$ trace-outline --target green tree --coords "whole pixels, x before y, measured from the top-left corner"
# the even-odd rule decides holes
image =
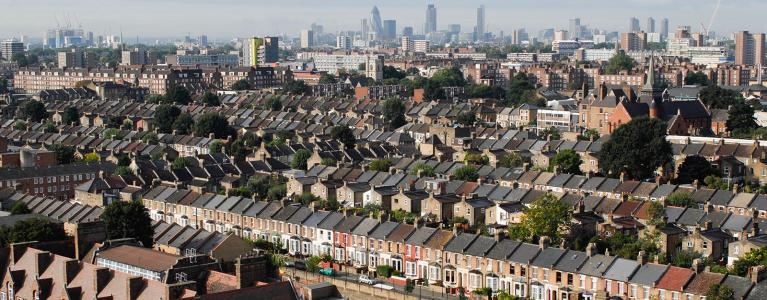
[[[688,184],[692,183],[696,180],[701,183],[704,181],[706,177],[715,174],[715,170],[706,158],[698,155],[693,155],[691,156],[687,156],[678,168],[675,183],[678,184]]]
[[[12,55],[11,60],[11,61],[16,63],[21,67],[26,67],[30,65],[30,64],[29,60],[25,54],[26,53],[16,53]]]
[[[404,78],[408,75],[405,72],[400,70],[393,66],[386,65],[382,67],[383,79],[395,79],[399,80]]]
[[[479,177],[479,173],[478,175],[477,169],[472,166],[464,166],[455,170],[453,174],[455,180],[470,181],[476,181]]]
[[[198,165],[198,163],[195,158],[191,157],[185,157],[179,156],[172,162],[171,167],[174,169],[180,169],[184,168]]]
[[[728,109],[728,107],[737,103],[745,102],[742,96],[739,92],[734,90],[722,88],[716,85],[709,85],[704,88],[700,91],[699,96],[700,100],[707,106],[712,109]]]
[[[650,218],[648,222],[649,224],[657,226],[661,226],[665,225],[665,219],[666,215],[665,208],[660,202],[655,201],[651,201],[648,210],[648,214]]]
[[[244,161],[249,152],[249,147],[246,146],[244,141],[239,138],[232,142],[227,144],[225,148],[226,152],[229,156],[233,157],[235,161],[241,162]]]
[[[280,98],[276,96],[272,96],[268,98],[267,97],[266,108],[272,111],[281,111],[283,107],[282,102]]]
[[[691,194],[687,192],[678,191],[671,194],[666,198],[665,203],[668,206],[683,207],[694,208],[698,206]]]
[[[251,89],[251,85],[247,80],[243,79],[242,79],[235,82],[231,85],[231,89],[236,91],[249,90]]]
[[[739,102],[732,105],[731,106],[728,111],[728,118],[726,122],[726,127],[728,131],[733,132],[749,132],[755,128],[759,127],[755,120],[754,115],[754,111],[753,107],[749,105],[744,102]]]
[[[330,157],[326,157],[321,159],[321,165],[326,166],[336,166],[337,162],[334,158]]]
[[[321,75],[319,80],[319,84],[333,84],[337,82],[335,77],[333,75],[325,73]]]
[[[608,61],[608,65],[606,69],[606,73],[612,75],[617,74],[622,71],[629,71],[633,69],[637,62],[632,58],[622,51],[620,51],[615,55]]]
[[[382,111],[382,116],[389,124],[390,129],[398,128],[402,126],[406,123],[404,115],[405,111],[405,106],[401,100],[396,98],[390,98],[386,100],[385,99]]]
[[[561,136],[558,129],[556,127],[552,126],[541,131],[540,136],[541,134],[541,138],[549,140],[560,140]]]
[[[321,262],[321,258],[318,256],[312,256],[307,259],[306,258],[306,263],[307,271],[314,273],[319,271],[319,263]]]
[[[356,144],[356,138],[352,130],[348,126],[340,125],[336,125],[331,130],[331,138],[340,142],[348,149],[354,148]]]
[[[16,243],[33,241],[44,242],[66,239],[66,235],[61,224],[57,224],[42,218],[33,218],[16,222],[13,226],[0,226],[0,247],[6,247],[12,243]]]
[[[466,152],[464,156],[464,163],[471,165],[481,166],[483,165],[487,165],[489,162],[489,158],[486,156],[476,152]]]
[[[101,216],[101,220],[106,224],[107,236],[109,239],[132,238],[142,243],[144,247],[152,247],[154,231],[152,227],[152,221],[149,216],[148,210],[139,202],[116,201],[106,206]]]
[[[207,106],[219,106],[221,105],[221,101],[219,97],[215,94],[209,91],[206,91],[203,95],[201,99],[202,104],[203,104]]]
[[[27,214],[31,213],[31,211],[24,202],[20,201],[16,201],[11,207],[10,212],[13,215]]]
[[[580,166],[583,162],[579,154],[571,149],[565,149],[561,150],[551,158],[549,164],[549,168],[553,170],[555,168],[561,172],[571,174],[581,174]]]
[[[169,102],[173,104],[185,105],[189,104],[192,100],[190,92],[185,88],[181,86],[172,86],[166,90],[166,93],[164,98],[166,102]]]
[[[224,147],[224,143],[219,140],[212,141],[209,147],[209,152],[212,153],[223,153]]]
[[[698,71],[699,72],[688,72],[686,76],[685,77],[684,83],[687,85],[695,85],[706,86],[709,84],[709,80],[707,76],[707,75],[702,72]]]
[[[584,134],[579,135],[577,139],[587,141],[592,140],[596,140],[600,138],[600,136],[599,132],[595,129],[587,129],[587,130],[582,133]]]
[[[158,136],[156,133],[152,132],[148,132],[143,136],[141,137],[141,141],[146,144],[156,145],[158,142]]]
[[[193,117],[188,113],[184,112],[184,113],[179,114],[177,118],[172,123],[172,129],[176,131],[176,134],[183,135],[191,134],[193,130],[195,123]]]
[[[457,123],[467,127],[474,126],[474,125],[477,121],[476,116],[474,113],[470,112],[465,112],[467,113],[462,113],[457,117],[456,121]]]
[[[392,163],[390,160],[384,159],[379,159],[372,161],[369,166],[369,170],[374,171],[385,172],[389,172],[391,165],[392,167]]]
[[[173,128],[173,124],[181,113],[181,111],[178,107],[174,105],[162,104],[155,109],[153,118],[152,123],[159,133],[171,133]]]
[[[309,94],[311,91],[310,87],[305,84],[304,81],[300,80],[287,80],[283,86],[283,91],[286,93],[296,95],[300,95]]]
[[[28,119],[32,122],[38,123],[47,118],[48,114],[44,104],[42,102],[34,100],[28,100],[22,107],[21,114],[23,119],[24,118]]]
[[[509,152],[504,154],[500,157],[500,158],[498,162],[498,166],[502,167],[511,168],[522,167],[525,162],[525,159],[517,152]]]
[[[448,68],[442,69],[436,72],[430,79],[429,82],[435,84],[439,87],[453,87],[464,86],[466,85],[466,81],[460,69],[456,67]]]
[[[432,166],[422,162],[417,164],[410,170],[409,174],[412,175],[417,176],[419,175],[427,177],[432,177],[436,176],[436,174],[433,167]]]
[[[671,264],[675,266],[684,268],[688,268],[692,267],[693,261],[696,259],[701,259],[702,257],[701,253],[696,252],[687,250],[680,250],[682,251],[677,251],[676,255],[671,259]]]
[[[290,164],[291,168],[301,170],[307,170],[307,160],[311,157],[312,153],[305,149],[300,149],[294,153],[293,157]]]
[[[751,250],[741,257],[741,258],[734,262],[731,268],[731,273],[740,276],[747,276],[750,268],[756,266],[760,266],[767,267],[767,247],[760,247]]]
[[[67,146],[59,144],[55,144],[51,146],[50,150],[55,152],[58,165],[59,164],[68,164],[72,163],[75,159],[74,155],[75,153],[75,147]]]
[[[83,160],[87,163],[95,163],[100,161],[101,159],[101,158],[98,153],[92,152],[90,153],[85,154]]]
[[[404,290],[407,294],[411,294],[413,292],[415,285],[415,283],[413,279],[407,279],[406,282],[404,289]]]
[[[545,236],[550,238],[554,242],[559,242],[569,230],[571,226],[571,209],[569,205],[563,202],[553,194],[547,193],[532,202],[529,208],[525,209],[520,224],[510,225],[509,233],[510,238],[532,242],[537,239]]]
[[[44,124],[44,132],[47,133],[57,133],[58,131],[58,130],[55,124],[52,123],[54,122],[48,121]]]
[[[218,113],[213,112],[209,112],[204,114],[200,117],[195,125],[194,130],[195,135],[201,137],[206,137],[211,134],[218,139],[226,139],[229,137],[236,137],[236,132],[229,124],[226,118]]]
[[[630,178],[643,179],[650,177],[657,168],[672,161],[671,145],[666,139],[666,125],[658,119],[640,118],[632,120],[616,129],[609,140],[603,144],[600,154],[600,160],[599,164],[605,174],[617,178],[624,170]]]
[[[27,130],[27,123],[21,120],[17,120],[14,124],[13,128],[17,130],[18,130],[22,131]]]
[[[73,106],[71,106],[66,108],[62,114],[62,124],[69,125],[76,125],[74,126],[80,125],[80,116],[79,112],[77,108]]]
[[[734,300],[734,291],[728,286],[724,284],[712,284],[709,288],[706,294],[706,300]]]

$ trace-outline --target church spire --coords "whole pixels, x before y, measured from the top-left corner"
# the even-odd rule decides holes
[[[655,68],[654,57],[654,51],[650,56],[648,65],[648,69],[646,82],[641,91],[642,96],[650,96],[654,99],[662,97],[663,90],[657,85],[656,80],[654,66]]]

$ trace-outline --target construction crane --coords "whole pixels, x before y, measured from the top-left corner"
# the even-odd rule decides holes
[[[704,36],[708,37],[708,30],[704,23],[702,22],[700,22],[700,26],[701,25]]]

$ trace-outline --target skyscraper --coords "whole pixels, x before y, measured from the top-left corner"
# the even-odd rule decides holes
[[[368,24],[368,19],[364,18],[361,21],[361,31],[360,31],[363,40],[367,40],[368,36],[369,27]]]
[[[412,37],[414,32],[413,29],[413,27],[409,26],[405,26],[407,27],[403,27],[402,34],[404,36]]]
[[[661,22],[660,29],[660,34],[662,39],[666,39],[668,37],[669,27],[669,19],[667,18],[663,18]]]
[[[461,32],[461,25],[459,24],[449,24],[448,27],[448,32],[452,34],[457,34]]]
[[[629,28],[628,32],[637,32],[641,30],[640,27],[639,19],[632,17],[629,21]]]
[[[435,5],[431,4],[429,4],[426,11],[426,20],[424,28],[424,33],[426,34],[437,31],[437,11]]]
[[[739,65],[765,65],[765,33],[756,33],[752,34],[747,31],[742,31],[735,33],[735,40],[736,44],[735,51],[735,63]]]
[[[371,33],[375,33],[376,39],[380,39],[384,37],[384,31],[381,18],[380,13],[377,7],[375,5],[371,11],[370,26]]]
[[[569,19],[569,31],[570,39],[580,39],[582,30],[581,27],[581,22],[580,18]]]
[[[242,59],[241,64],[244,66],[257,66],[259,62],[258,54],[258,50],[264,43],[264,39],[257,37],[252,37],[247,39],[243,42],[242,55]]]
[[[654,18],[650,17],[648,17],[646,22],[646,32],[651,33],[655,33],[655,22]]]
[[[397,31],[396,30],[397,26],[396,24],[396,20],[384,20],[383,22],[383,26],[384,38],[387,39],[395,39],[397,35]]]
[[[301,48],[309,48],[313,47],[314,43],[314,32],[311,30],[302,30],[301,33],[300,38],[300,42]]]
[[[336,41],[336,48],[344,50],[348,50],[352,48],[352,42],[351,37],[347,35],[342,34],[337,36]]]
[[[486,23],[485,18],[485,7],[484,5],[480,5],[480,6],[477,10],[477,22],[476,26],[475,39],[479,41],[483,41],[485,36],[485,27]]]

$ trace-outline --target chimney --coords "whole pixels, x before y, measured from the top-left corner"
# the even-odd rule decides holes
[[[215,134],[213,133],[209,133],[209,139],[215,139]]]
[[[749,269],[749,276],[751,280],[751,282],[755,284],[759,282],[760,276],[762,272],[763,268],[763,266],[759,265],[755,266],[754,266]]]
[[[143,278],[138,276],[134,276],[129,278],[126,280],[126,295],[127,299],[132,300],[133,300],[137,299],[139,295],[144,284]]]
[[[93,286],[95,287],[97,293],[101,292],[106,286],[110,280],[111,278],[110,270],[107,268],[100,267],[93,270],[94,273],[93,278],[94,282]]]
[[[759,227],[759,223],[757,219],[755,217],[752,221],[752,233],[751,231],[752,236],[756,236],[758,235],[760,231]]]
[[[700,181],[697,179],[695,179],[692,184],[697,191],[700,187]]]
[[[595,247],[596,249],[596,244],[594,243],[589,243],[586,248],[586,253],[588,257],[592,257],[594,255]]]
[[[63,270],[62,273],[64,277],[64,283],[67,284],[71,282],[75,277],[79,271],[80,270],[79,261],[74,259],[69,259],[71,260],[66,260],[62,265]]]
[[[458,234],[458,228],[457,224],[453,224],[452,233],[453,231],[453,236],[457,236]]]
[[[523,166],[522,167],[525,172],[530,170],[530,164],[528,163],[523,163]]]
[[[496,229],[494,233],[494,238],[496,242],[500,242],[501,240],[501,234],[500,230]]]
[[[46,252],[40,252],[36,253],[35,257],[35,261],[36,273],[38,276],[44,273],[44,272],[50,264],[51,262],[51,255],[49,252],[45,251]]]
[[[542,250],[546,249],[549,246],[550,242],[550,238],[546,236],[543,236],[539,238],[539,248]]]
[[[642,265],[647,264],[647,262],[648,262],[646,253],[643,251],[639,251],[637,257],[637,262]]]
[[[712,223],[709,219],[709,221],[705,221],[704,224],[704,229],[707,230],[711,230],[712,228]]]
[[[691,267],[693,271],[697,274],[701,272],[703,269],[704,264],[703,264],[701,259],[699,258],[697,258],[692,261],[692,265]]]
[[[625,171],[621,171],[621,174],[620,172],[619,178],[620,182],[624,182],[626,176],[626,172]]]

